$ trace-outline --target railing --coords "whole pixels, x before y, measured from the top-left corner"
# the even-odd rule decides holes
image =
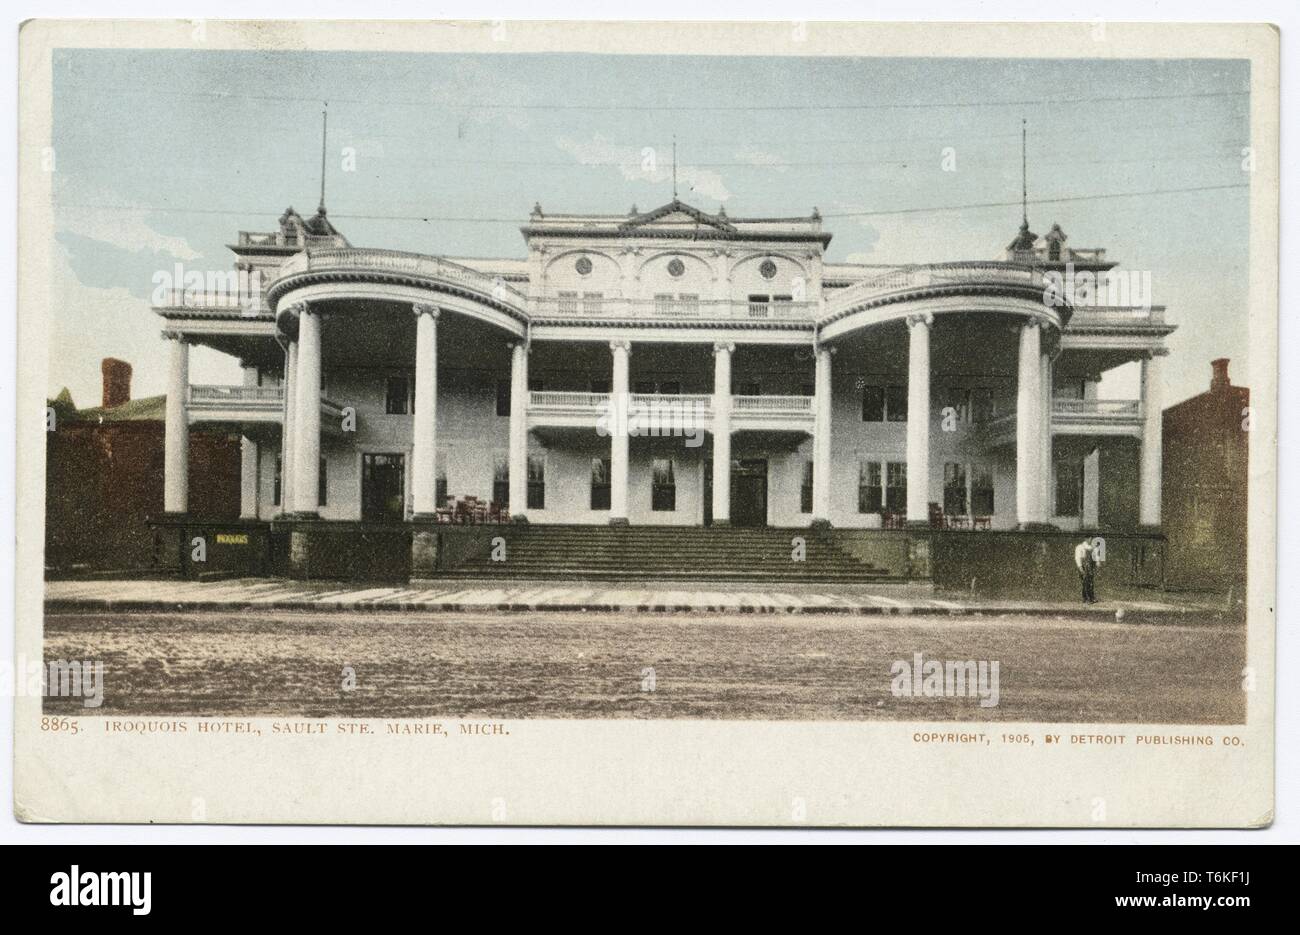
[[[1068,331],[1091,328],[1120,328],[1127,327],[1140,328],[1165,325],[1164,306],[1139,307],[1111,306],[1096,306],[1083,304],[1075,306]]]
[[[737,395],[732,397],[733,412],[749,412],[766,414],[789,413],[806,414],[812,412],[814,397],[810,396]]]
[[[316,246],[327,246],[347,247],[346,240],[340,236],[305,234],[301,243],[296,236],[286,237],[283,231],[263,232],[240,231],[238,235],[238,245],[243,246],[280,246],[299,247],[305,245],[309,247]]]
[[[548,391],[535,391],[530,393],[529,406],[540,409],[586,409],[595,410],[599,409],[609,401],[611,394],[580,392]]]
[[[1142,419],[1142,404],[1140,400],[1088,399],[1053,399],[1052,412],[1054,422],[1059,417],[1094,420],[1133,421]]]
[[[718,321],[741,320],[812,321],[819,304],[814,301],[760,303],[728,299],[638,298],[604,297],[532,297],[529,304],[537,318],[663,320],[695,320]]]
[[[238,406],[254,408],[275,408],[283,405],[285,390],[281,387],[268,387],[233,385],[190,385],[189,390],[189,399],[191,406],[218,407]]]
[[[1062,247],[1056,259],[1051,259],[1048,246],[1012,251],[1014,260],[1020,262],[1039,262],[1062,263],[1070,262],[1092,264],[1105,262],[1105,248],[1076,248]]]
[[[248,317],[271,314],[262,291],[214,291],[175,289],[165,291],[161,301],[153,302],[153,308],[178,308],[210,310],[237,311]]]
[[[1042,269],[1007,263],[974,261],[969,262],[903,267],[876,275],[831,293],[827,299],[825,313],[830,316],[849,310],[854,307],[894,293],[915,289],[945,286],[978,285],[1004,285],[1015,286],[1041,293],[1045,287]]]
[[[278,270],[277,280],[290,276],[310,272],[383,272],[455,283],[489,294],[495,300],[513,305],[522,311],[526,306],[526,296],[503,280],[437,257],[391,250],[351,248],[329,248],[302,252],[287,258]]]
[[[188,395],[188,408],[198,413],[231,411],[254,415],[272,415],[277,419],[282,415],[284,404],[284,388],[275,386],[265,387],[237,385],[190,385]],[[334,424],[331,420],[342,419],[345,407],[322,396],[321,401],[322,415],[331,421],[326,423],[327,428]]]

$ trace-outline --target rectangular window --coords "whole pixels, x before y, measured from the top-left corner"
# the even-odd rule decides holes
[[[978,387],[972,389],[970,393],[970,418],[973,423],[982,423],[991,421],[994,416],[994,396],[992,388],[986,387]]]
[[[654,295],[654,310],[656,317],[664,317],[672,315],[674,300],[674,296],[670,293],[660,293]]]
[[[804,461],[800,492],[800,513],[809,514],[813,509],[813,485],[814,467],[812,461]]]
[[[410,414],[412,410],[410,380],[406,375],[389,375],[386,379],[386,414],[393,415],[403,415]]]
[[[885,387],[885,403],[887,420],[891,422],[906,422],[908,417],[908,396],[906,387],[893,385]]]
[[[493,474],[492,499],[499,503],[509,503],[509,459],[508,452],[498,451],[493,454]]]
[[[529,455],[527,462],[527,508],[531,510],[545,510],[545,457],[540,455]]]
[[[579,308],[579,294],[575,291],[558,291],[558,310],[560,315],[577,315]]]
[[[769,296],[765,294],[754,294],[748,296],[748,307],[749,317],[754,318],[765,319],[769,317]]]
[[[862,420],[866,422],[885,422],[885,390],[883,386],[873,385],[868,385],[863,387],[862,408]]]
[[[944,463],[944,494],[943,507],[945,515],[967,515],[967,466],[962,463]]]
[[[610,460],[602,458],[593,458],[591,462],[590,507],[592,511],[608,511],[610,507],[611,495],[610,476]]]
[[[679,294],[678,301],[680,314],[684,316],[697,316],[699,311],[699,294]]]
[[[282,498],[282,487],[283,469],[282,458],[278,453],[275,458],[273,493],[273,506],[280,506]]]
[[[322,456],[319,461],[318,496],[318,502],[320,506],[327,506],[328,479],[326,458]]]
[[[883,493],[881,469],[881,463],[876,461],[859,461],[858,509],[858,513],[878,513],[882,511],[883,505]]]
[[[886,467],[886,508],[891,512],[906,512],[907,502],[907,462],[887,462]]]
[[[441,508],[447,506],[448,490],[448,482],[445,464],[439,464],[436,471],[435,484],[435,508]]]
[[[991,516],[995,513],[993,475],[992,468],[986,465],[975,464],[971,469],[971,513],[976,516]]]
[[[511,413],[511,399],[512,389],[511,380],[507,379],[499,379],[496,384],[496,394],[495,409],[497,417],[508,417]]]
[[[1083,483],[1082,461],[1069,459],[1060,459],[1055,464],[1055,506],[1054,515],[1075,517],[1081,515]]]
[[[601,314],[603,301],[603,293],[599,292],[584,292],[582,297],[583,315],[596,316]]]
[[[675,511],[676,505],[676,493],[674,467],[672,459],[654,459],[653,464],[652,487],[652,511]]]

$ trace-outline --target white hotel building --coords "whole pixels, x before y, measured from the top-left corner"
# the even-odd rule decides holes
[[[1048,278],[1066,271],[1098,275],[1114,267],[1101,249],[1071,249],[1059,227],[1040,239],[1023,227],[1003,259],[884,268],[825,261],[830,235],[821,217],[745,218],[705,213],[675,199],[654,211],[609,215],[549,213],[536,206],[522,227],[525,255],[506,259],[451,258],[352,246],[321,213],[306,219],[289,210],[272,233],[241,233],[233,249],[238,270],[260,273],[262,292],[234,300],[189,289],[158,306],[170,355],[166,434],[166,512],[187,514],[188,433],[206,426],[243,435],[242,517],[300,536],[400,525],[415,535],[465,517],[543,524],[972,531],[1156,530],[1160,523],[1161,434],[1160,367],[1170,326],[1161,307],[1111,306],[1082,290],[1067,301],[1046,301]],[[597,427],[611,400],[680,405],[701,421],[697,437],[608,434]],[[242,387],[189,385],[187,356],[195,343],[239,358],[245,375]],[[1132,361],[1142,366],[1140,398],[1098,399],[1102,374]]]

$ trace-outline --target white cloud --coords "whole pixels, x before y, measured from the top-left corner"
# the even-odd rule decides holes
[[[563,137],[556,140],[557,147],[570,155],[581,165],[616,168],[626,180],[662,185],[672,180],[671,157],[651,147],[639,149],[631,146],[619,146],[597,133],[591,140],[581,141]],[[677,166],[678,192],[691,192],[719,202],[726,202],[732,195],[719,173],[696,166],[681,164]]]
[[[149,251],[168,254],[180,260],[196,260],[202,255],[184,238],[162,234],[149,226],[146,219],[151,211],[148,207],[133,203],[112,191],[101,189],[92,190],[71,176],[65,176],[60,181],[54,212],[56,231],[71,233],[131,252]]]

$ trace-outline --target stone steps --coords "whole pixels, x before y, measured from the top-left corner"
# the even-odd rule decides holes
[[[453,578],[517,578],[571,580],[677,580],[766,582],[828,581],[843,582],[900,580],[895,572],[859,560],[808,529],[661,527],[552,526],[533,525],[503,528],[500,536],[506,540],[506,561],[492,561],[490,550],[465,561],[444,575]],[[805,560],[792,561],[793,538],[805,539]]]

